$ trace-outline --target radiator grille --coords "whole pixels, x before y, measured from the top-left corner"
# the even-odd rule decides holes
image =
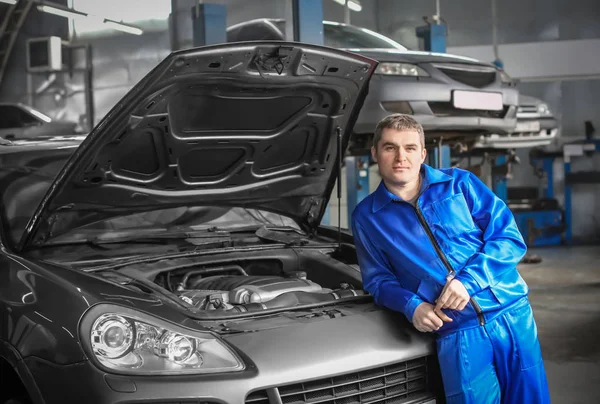
[[[427,395],[431,390],[429,383],[427,358],[425,357],[409,361],[369,370],[313,381],[278,387],[278,391],[283,404],[367,404],[402,404]],[[268,404],[269,400],[265,389],[251,394],[246,398],[246,404]]]
[[[497,73],[496,71],[474,71],[455,69],[447,69],[438,67],[442,72],[452,79],[456,81],[473,87],[480,88],[487,86],[495,82]]]
[[[499,118],[504,118],[508,111],[509,107],[505,105],[502,110],[497,111],[493,110],[472,110],[455,108],[451,102],[427,102],[434,115],[442,117],[444,116],[451,117],[476,117]]]

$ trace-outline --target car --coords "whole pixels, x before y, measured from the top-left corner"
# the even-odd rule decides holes
[[[445,143],[461,142],[465,147],[471,147],[482,134],[509,134],[515,130],[518,99],[518,90],[515,83],[508,74],[490,63],[481,62],[475,59],[448,54],[411,51],[389,38],[365,28],[328,21],[323,21],[323,39],[325,45],[350,51],[380,61],[379,67],[370,83],[369,93],[354,128],[355,134],[351,148],[354,155],[368,153],[374,129],[380,120],[391,113],[401,113],[410,114],[423,125],[426,135],[426,141],[431,144],[442,138]],[[260,40],[284,40],[285,20],[262,18],[243,22],[227,28],[227,42]]]
[[[513,133],[506,135],[493,134],[489,135],[481,136],[474,148],[484,148],[507,149],[542,147],[550,145],[556,137],[558,132],[558,121],[554,116],[548,105],[540,99],[522,94],[519,94],[519,107],[517,113],[517,123]]]
[[[350,233],[319,225],[341,166],[341,157],[377,62],[360,55],[315,45],[267,41],[251,43],[225,44],[173,52],[133,88],[86,137],[22,141],[0,146],[1,225],[0,278],[0,403],[133,403],[158,402],[254,404],[307,402],[434,403],[444,399],[433,335],[419,333],[401,314],[377,306],[363,288],[353,240]]]
[[[78,127],[78,123],[64,120],[54,120],[43,113],[27,105],[20,103],[0,103],[0,138],[10,141],[17,139],[39,138],[39,137],[68,135],[81,132]]]

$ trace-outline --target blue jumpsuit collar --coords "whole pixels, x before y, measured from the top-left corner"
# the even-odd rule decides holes
[[[437,183],[449,181],[453,179],[453,177],[437,169],[435,169],[425,164],[422,164],[420,171],[423,181],[421,187],[421,192],[431,185]],[[373,194],[372,212],[375,213],[384,207],[393,200],[397,200],[400,199],[389,191],[382,180]]]

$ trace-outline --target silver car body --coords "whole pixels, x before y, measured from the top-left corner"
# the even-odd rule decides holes
[[[507,135],[492,134],[480,137],[475,147],[480,148],[511,149],[522,148],[541,147],[549,145],[557,136],[559,124],[546,103],[540,99],[530,96],[520,94],[519,99],[519,105],[517,113],[517,123],[514,132]]]
[[[370,83],[369,93],[354,128],[355,134],[371,134],[377,124],[383,117],[396,112],[412,114],[424,127],[428,140],[440,136],[448,140],[459,137],[475,141],[477,135],[493,133],[506,134],[514,131],[518,101],[518,90],[509,78],[491,64],[466,57],[448,54],[411,51],[385,36],[363,28],[328,21],[324,21],[324,41],[326,46],[337,47],[372,58],[383,64],[387,63],[412,65],[422,69],[422,76],[387,74],[377,71]],[[237,24],[228,28],[228,41],[240,41],[264,39],[283,39],[284,19],[258,19]],[[367,37],[363,42],[366,46],[360,47],[346,46],[354,44],[351,39],[345,40],[341,32],[348,37],[352,35]],[[457,95],[470,97],[469,105],[459,102]],[[492,99],[489,106],[484,105]]]

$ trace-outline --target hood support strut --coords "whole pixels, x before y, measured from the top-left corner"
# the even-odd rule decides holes
[[[337,191],[338,213],[338,250],[342,251],[341,250],[342,246],[341,233],[341,205],[342,189],[341,190],[342,183],[342,161],[343,157],[342,142],[342,131],[340,127],[336,127],[338,156],[338,168]]]

